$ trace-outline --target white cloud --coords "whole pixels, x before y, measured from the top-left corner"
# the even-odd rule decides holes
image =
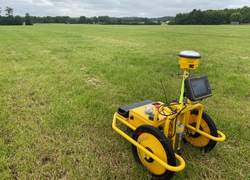
[[[53,2],[49,0],[16,0],[17,3],[27,3],[31,5],[38,6],[53,6]]]
[[[59,15],[78,16],[82,15],[89,16],[98,16],[102,15],[117,16],[141,16],[154,17],[170,15],[175,15],[176,13],[183,12],[191,11],[193,9],[218,9],[240,7],[246,5],[250,6],[250,0],[170,0],[105,0],[0,0],[0,7],[9,6],[14,8],[15,12],[22,15],[28,12],[33,15],[47,16],[48,15],[54,16]]]

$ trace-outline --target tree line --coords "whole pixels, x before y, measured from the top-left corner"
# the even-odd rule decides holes
[[[46,16],[42,17],[36,16],[30,16],[27,12],[24,17],[18,16],[14,16],[14,9],[10,7],[6,7],[3,11],[1,7],[0,8],[0,25],[23,25],[21,24],[31,25],[35,23],[55,23],[76,24],[101,24],[128,25],[160,25],[162,21],[167,21],[173,19],[173,17],[150,18],[136,17],[112,17],[106,16],[90,17],[82,16],[78,17],[60,16]]]
[[[240,23],[250,23],[250,7],[244,6],[246,7],[233,9],[213,10],[204,10],[206,11],[198,10],[194,9],[194,10],[188,13],[181,13],[177,14],[175,18],[169,23],[171,24],[190,25],[188,24],[201,25],[210,25],[225,24],[229,24],[233,22]]]
[[[33,16],[31,20],[35,23],[56,23],[75,24],[98,24],[111,25],[109,24],[116,25],[160,25],[161,23],[161,21],[155,18],[131,17],[120,17],[122,18],[116,17],[103,16],[93,17],[89,17],[83,16],[72,18],[74,17],[64,16],[58,16],[54,17],[50,16],[42,17]]]
[[[32,21],[31,17],[27,12],[24,17],[19,16],[15,16],[13,15],[14,13],[14,9],[10,7],[7,7],[3,10],[0,6],[0,25],[21,25],[25,24],[28,25],[32,25]],[[3,14],[5,15],[2,15]]]
[[[77,24],[105,24],[110,25],[108,24],[121,25],[159,25],[164,22],[169,22],[169,24],[175,24],[186,25],[190,24],[199,25],[207,25],[226,24],[230,24],[231,22],[242,23],[250,23],[250,7],[244,6],[246,7],[233,9],[213,10],[207,10],[203,11],[194,9],[194,10],[188,13],[180,13],[173,17],[168,16],[159,18],[130,17],[112,17],[106,16],[90,17],[82,16],[78,17],[60,16],[47,16],[43,17],[35,16],[30,16],[27,12],[24,17],[18,16],[14,16],[14,9],[10,7],[6,7],[5,9],[0,8],[0,25],[24,25],[22,24],[31,25],[34,23],[54,23]]]

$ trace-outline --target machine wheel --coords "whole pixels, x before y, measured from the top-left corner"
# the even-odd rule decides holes
[[[186,135],[184,140],[185,140],[192,145],[196,147],[200,148],[204,150],[204,152],[208,152],[212,150],[215,146],[217,142],[209,139],[209,138],[206,137],[187,128],[186,129]],[[218,137],[217,129],[215,124],[210,116],[204,112],[202,115],[202,118],[200,128],[203,131],[213,136]],[[195,112],[191,112],[189,120],[189,122],[188,122],[191,126],[196,127],[196,120],[198,115],[199,114],[194,111]]]
[[[133,139],[135,140],[147,149],[153,153],[161,159],[169,164],[174,166],[176,165],[176,161],[174,152],[170,142],[160,130],[152,126],[147,125],[143,125],[136,129],[136,130],[133,135]],[[132,151],[136,161],[140,162],[144,167],[153,174],[154,178],[161,179],[170,179],[174,174],[175,173],[167,170],[158,163],[151,158],[147,156],[144,152],[134,146],[132,146]]]

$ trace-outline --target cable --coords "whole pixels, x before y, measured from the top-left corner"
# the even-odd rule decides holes
[[[157,109],[159,114],[161,114],[161,115],[166,117],[170,116],[175,115],[175,117],[169,120],[172,120],[170,121],[174,120],[174,124],[173,129],[174,130],[170,139],[172,139],[174,136],[176,132],[176,123],[178,116],[182,113],[180,112],[184,112],[182,111],[188,106],[184,105],[184,106],[179,112],[175,111],[174,112],[169,114],[165,114],[164,111],[160,111],[161,108],[165,106],[165,104],[163,104],[158,108]],[[167,105],[166,107],[168,107]]]
[[[170,139],[172,139],[174,136],[176,132],[176,124],[177,118],[180,114],[187,106],[185,105],[176,115],[173,119],[169,119],[172,120],[174,120],[174,124],[173,129],[174,127],[174,133],[172,133],[172,135]]]
[[[165,113],[162,109],[162,111],[159,110],[163,107],[164,107],[165,104],[163,104],[158,108],[156,109],[158,109],[158,113],[161,114],[161,115],[166,117],[171,116],[177,113],[178,112],[174,112],[169,114],[165,114]],[[167,105],[166,107],[168,107]]]

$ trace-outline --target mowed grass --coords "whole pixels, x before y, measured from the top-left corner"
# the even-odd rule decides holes
[[[250,26],[112,26],[90,25],[37,25],[30,27],[20,26],[0,27],[0,175],[1,179],[150,179],[149,173],[142,167],[134,161],[131,151],[131,145],[111,130],[112,117],[118,106],[148,99],[165,101],[161,85],[161,81],[165,83],[168,100],[178,98],[181,79],[176,55],[181,50],[192,49],[200,52],[203,57],[201,66],[193,73],[208,75],[213,89],[213,97],[203,102],[207,105],[207,111],[213,118],[218,128],[222,130],[227,136],[227,142],[219,143],[211,153],[203,154],[198,150],[185,144],[184,157],[187,163],[187,167],[183,172],[176,174],[175,179],[250,179],[250,133],[249,129],[250,105]]]

